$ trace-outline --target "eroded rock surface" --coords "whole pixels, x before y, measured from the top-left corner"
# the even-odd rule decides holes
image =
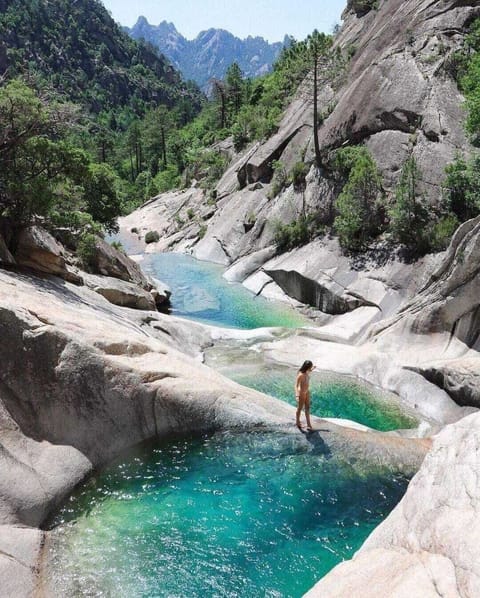
[[[0,233],[0,263],[6,265],[11,265],[15,264],[15,260],[13,256],[9,250],[4,239],[2,235]]]
[[[97,237],[95,243],[95,250],[92,255],[91,264],[93,273],[115,278],[138,285],[144,289],[149,290],[153,287],[143,273],[140,267],[126,255],[99,237]]]
[[[479,456],[480,450],[480,415],[476,414],[448,427],[435,439],[433,447],[418,473],[411,482],[404,498],[391,514],[371,535],[353,559],[338,566],[321,581],[307,594],[308,598],[321,597],[337,598],[349,596],[368,596],[372,598],[398,598],[447,596],[453,598],[474,598],[480,594],[480,562],[479,553],[480,527],[478,514],[480,510]]]
[[[429,353],[418,363],[410,363],[411,367],[445,390],[461,405],[479,406],[478,373],[480,366],[479,352],[480,342],[480,216],[460,226],[442,260],[429,277],[417,295],[403,306],[398,313],[373,327],[370,333],[372,341],[380,347],[389,347],[393,338],[415,345],[419,338],[430,339]]]
[[[156,304],[155,297],[149,292],[138,286],[113,277],[87,274],[84,277],[85,284],[90,288],[107,299],[110,302],[116,305],[128,307],[143,310],[156,310]]]
[[[79,284],[83,284],[82,278],[75,269],[69,266],[66,259],[66,253],[62,245],[58,243],[50,233],[39,226],[31,226],[23,230],[20,234],[17,248],[15,252],[15,261],[18,265],[30,268],[34,270],[48,274],[54,274],[71,282]]]
[[[455,234],[443,259],[418,294],[391,320],[378,327],[378,334],[397,326],[408,326],[417,333],[428,333],[449,332],[451,336],[459,339],[469,347],[476,349],[480,348],[478,344],[480,332],[479,327],[480,292],[480,216],[461,225]]]
[[[95,467],[107,462],[127,448],[145,440],[188,431],[207,431],[232,427],[248,429],[254,426],[284,430],[288,433],[299,434],[294,425],[294,408],[228,380],[198,362],[203,347],[208,346],[222,332],[192,323],[180,322],[156,312],[140,312],[114,306],[86,287],[78,287],[54,278],[40,278],[0,271],[0,327],[2,331],[0,386],[0,524],[5,534],[0,544],[17,535],[17,528],[25,528],[25,547],[11,554],[0,554],[0,582],[15,598],[28,595],[35,582],[36,570],[30,563],[38,561],[41,537],[35,530],[75,486]],[[429,444],[385,434],[348,429],[324,422],[317,433],[330,452],[345,455],[360,467],[369,462],[411,474],[417,469]],[[193,357],[180,352],[178,347],[186,347]]]

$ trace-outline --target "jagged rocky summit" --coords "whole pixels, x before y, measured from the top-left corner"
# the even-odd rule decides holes
[[[202,88],[208,87],[208,83],[212,78],[223,79],[228,68],[233,62],[237,62],[246,77],[257,77],[270,71],[284,44],[290,40],[287,35],[283,42],[270,43],[261,37],[254,37],[250,36],[242,40],[225,30],[213,28],[200,32],[195,39],[189,40],[178,32],[174,24],[163,21],[157,26],[149,24],[145,17],[140,17],[132,28],[124,28],[135,40],[143,39],[151,43],[161,51],[183,75],[187,79],[195,80]]]

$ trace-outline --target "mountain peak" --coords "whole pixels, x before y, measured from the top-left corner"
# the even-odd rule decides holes
[[[158,31],[161,31],[169,33],[174,33],[180,35],[174,24],[165,20],[164,20],[159,23],[159,24],[157,28]]]
[[[134,26],[134,27],[143,26],[150,26],[149,22],[148,21],[145,16],[141,15],[142,16],[139,16]]]
[[[194,40],[188,40],[178,32],[174,24],[163,20],[158,26],[149,25],[144,18],[129,32],[131,36],[136,39],[141,37],[153,44],[178,68],[183,72],[185,78],[193,80],[206,89],[211,78],[222,79],[225,75],[227,67],[236,61],[247,77],[254,77],[262,75],[269,71],[279,54],[283,45],[282,41],[271,45],[261,36],[249,36],[245,39],[238,38],[225,29],[211,28],[200,32]],[[284,38],[290,40],[289,36]]]

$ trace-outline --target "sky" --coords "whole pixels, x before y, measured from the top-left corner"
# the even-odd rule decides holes
[[[348,0],[135,0],[103,0],[104,4],[117,22],[131,27],[142,14],[151,24],[157,25],[164,20],[173,22],[179,32],[189,39],[195,38],[200,31],[210,28],[223,28],[240,38],[259,35],[271,42],[282,41],[285,34],[293,35],[297,39],[303,39],[316,28],[320,31],[331,32],[333,25],[340,22],[340,16]]]

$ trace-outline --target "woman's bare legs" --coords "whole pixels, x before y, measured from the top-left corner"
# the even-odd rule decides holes
[[[302,398],[297,396],[296,398],[297,402],[296,419],[296,426],[300,429],[301,429],[301,425],[300,418],[301,412],[305,404],[305,400]]]
[[[307,425],[307,429],[312,430],[313,428],[310,418],[310,397],[308,396],[304,398],[300,397],[296,397],[297,401],[296,420],[296,426],[301,430],[301,425],[300,418],[303,408],[305,412],[306,421]]]
[[[310,398],[309,396],[305,402],[305,412],[307,427],[308,430],[313,430],[313,426],[312,426],[310,418]]]

